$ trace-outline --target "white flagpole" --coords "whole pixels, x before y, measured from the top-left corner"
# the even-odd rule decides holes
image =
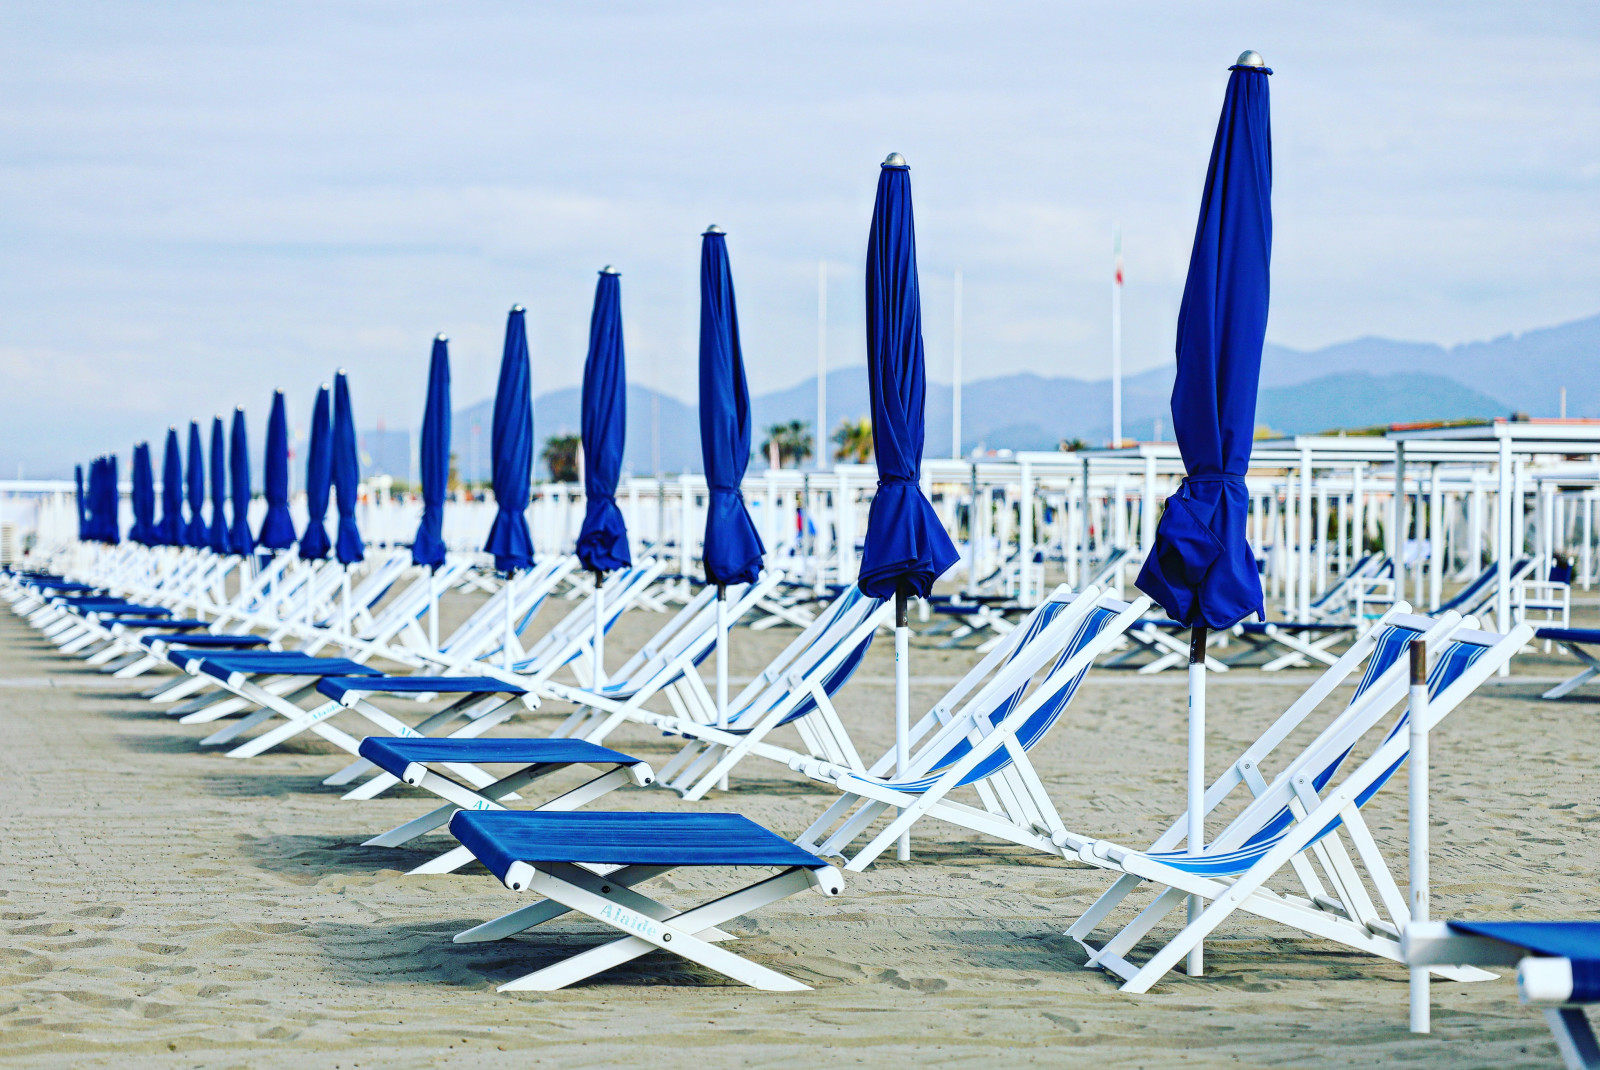
[[[954,275],[952,370],[952,435],[951,458],[959,460],[962,456],[961,442],[962,410],[962,385],[963,371],[962,367],[963,301],[963,275],[959,268]]]
[[[1111,359],[1112,375],[1112,448],[1120,448],[1123,440],[1122,417],[1122,345],[1121,296],[1123,281],[1120,228],[1114,226],[1115,265],[1112,292],[1112,355]]]
[[[818,260],[818,301],[817,310],[818,324],[817,347],[817,419],[814,434],[814,461],[818,470],[826,469],[825,450],[827,407],[826,393],[827,373],[827,264],[825,260]]]

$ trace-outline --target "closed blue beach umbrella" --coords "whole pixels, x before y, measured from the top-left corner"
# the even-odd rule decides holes
[[[184,522],[182,513],[184,492],[181,453],[176,427],[169,427],[164,445],[161,501],[162,513],[158,528],[160,545],[183,546]]]
[[[493,414],[491,451],[492,483],[498,507],[484,549],[494,556],[496,569],[509,574],[530,567],[533,557],[531,538],[525,515],[530,497],[533,450],[533,425],[531,377],[523,306],[518,305],[509,313]]]
[[[708,583],[716,584],[718,599],[716,701],[719,726],[727,726],[728,673],[726,585],[754,582],[760,575],[765,548],[747,512],[741,489],[749,458],[751,434],[750,403],[738,327],[736,305],[725,235],[719,227],[711,226],[702,236],[699,380],[701,451],[708,488],[708,503],[701,558]]]
[[[585,516],[576,545],[577,554],[585,570],[601,574],[631,565],[631,556],[625,524],[615,497],[625,445],[626,419],[626,381],[620,300],[620,273],[608,266],[599,273],[591,319],[589,347],[585,363],[582,389],[581,434],[585,464]]]
[[[308,521],[299,543],[298,554],[305,561],[324,560],[332,548],[326,529],[326,514],[331,492],[331,403],[329,385],[321,384],[313,408],[308,444],[306,486]]]
[[[77,536],[80,542],[87,539],[87,513],[85,499],[85,485],[84,470],[82,464],[76,464],[75,469],[75,504],[77,520]]]
[[[412,558],[416,565],[436,569],[445,562],[446,548],[442,534],[442,522],[448,488],[451,427],[448,339],[442,333],[434,339],[430,362],[428,384],[419,450],[419,464],[423,505],[422,517],[412,545]]]
[[[211,432],[210,451],[211,512],[208,540],[209,548],[215,553],[226,554],[230,552],[230,541],[226,513],[227,491],[227,463],[225,445],[225,436],[222,418],[220,414],[214,416]]]
[[[959,555],[920,487],[920,461],[924,442],[925,367],[909,166],[899,153],[892,153],[881,166],[869,236],[866,269],[867,353],[873,441],[879,480],[869,511],[858,585],[864,593],[880,599],[896,599],[896,716],[897,768],[904,773],[909,765],[909,631],[906,602],[911,594],[926,598],[936,580],[957,561]],[[909,857],[909,836],[901,839],[899,857]]]
[[[263,469],[264,493],[267,508],[259,533],[259,544],[266,549],[281,551],[294,546],[296,536],[289,508],[289,459],[288,428],[284,396],[281,391],[274,391],[266,437]]]
[[[247,434],[244,409],[237,406],[232,419],[229,461],[231,482],[232,518],[230,529],[230,548],[232,553],[244,556],[254,551],[254,541],[249,524],[248,512],[252,493]]]
[[[205,476],[203,447],[199,426],[195,420],[189,424],[186,477],[186,493],[189,516],[184,528],[183,545],[195,548],[203,548],[207,541],[207,529],[203,516],[205,497]]]
[[[512,666],[516,634],[513,594],[514,573],[533,564],[533,548],[525,514],[530,500],[533,448],[533,427],[531,373],[526,336],[524,309],[519,304],[509,312],[493,413],[491,451],[492,483],[498,507],[484,549],[494,557],[495,567],[506,575],[502,660],[505,667]]]
[[[133,522],[129,532],[129,540],[146,546],[157,545],[155,517],[156,501],[150,451],[148,442],[134,445],[130,469],[131,499]]]
[[[359,474],[359,457],[356,431],[346,373],[341,369],[336,376],[334,387],[331,469],[338,517],[335,544],[335,556],[345,567],[364,560],[364,548],[357,521]]]
[[[625,445],[626,383],[620,304],[620,273],[608,265],[601,270],[596,288],[582,389],[581,436],[585,466],[585,515],[575,547],[582,566],[596,578],[595,617],[592,647],[594,686],[601,687],[605,684],[603,581],[605,572],[629,566],[631,557],[625,524],[614,498]]]
[[[104,516],[101,539],[110,545],[120,544],[120,492],[117,457],[113,454],[106,458],[103,479],[102,505],[101,510]]]
[[[719,586],[754,582],[761,572],[765,547],[747,511],[741,488],[749,460],[751,441],[750,401],[740,340],[733,283],[724,233],[714,226],[706,231],[702,239],[699,371],[699,413],[702,456],[709,494],[704,537],[703,561],[707,582]]]
[[[1199,218],[1178,319],[1176,343],[1177,371],[1170,410],[1187,475],[1177,492],[1167,499],[1153,545],[1136,583],[1175,620],[1190,625],[1188,800],[1187,851],[1196,855],[1203,848],[1204,782],[1205,653],[1207,628],[1227,628],[1264,609],[1258,573],[1245,536],[1249,497],[1245,482],[1251,451],[1259,374],[1268,310],[1271,239],[1271,149],[1268,70],[1257,53],[1246,51],[1231,71],[1203,190]],[[1203,958],[1198,948],[1191,954],[1189,973],[1200,974]],[[1199,897],[1192,897],[1191,916],[1199,913]]]

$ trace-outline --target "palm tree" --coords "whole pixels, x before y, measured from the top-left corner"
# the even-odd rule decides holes
[[[1061,440],[1058,446],[1058,450],[1062,452],[1078,452],[1089,448],[1088,443],[1079,437],[1072,437],[1074,438]]]
[[[874,457],[871,419],[866,415],[853,420],[842,420],[831,440],[837,445],[834,454],[835,461],[853,461],[859,463],[869,463]]]
[[[577,455],[581,440],[579,435],[565,432],[547,437],[541,457],[550,473],[553,482],[577,482],[578,476]]]
[[[801,420],[792,420],[785,424],[774,424],[767,428],[767,437],[759,449],[770,461],[775,451],[777,455],[777,467],[798,466],[813,455],[812,438],[809,422]]]

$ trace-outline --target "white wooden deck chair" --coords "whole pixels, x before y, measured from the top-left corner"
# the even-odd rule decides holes
[[[1462,966],[1480,967],[1515,966],[1520,1002],[1541,1008],[1564,1064],[1570,1070],[1600,1070],[1600,1045],[1582,1007],[1600,1002],[1600,921],[1445,921],[1413,923],[1406,929],[1402,942],[1406,963],[1413,967]]]
[[[1455,708],[1527,642],[1532,630],[1523,624],[1504,636],[1461,628],[1460,621],[1396,616],[1352,647],[1350,669],[1367,653],[1372,658],[1355,698],[1268,784],[1259,770],[1260,743],[1206,794],[1209,806],[1243,782],[1255,797],[1196,857],[1179,848],[1184,836],[1181,821],[1148,851],[1132,850],[1103,840],[1066,833],[1055,836],[1068,858],[1120,874],[1116,883],[1067,932],[1090,952],[1089,964],[1125,978],[1124,992],[1146,992],[1235,911],[1242,911],[1396,961],[1403,960],[1400,937],[1409,917],[1409,908],[1359,811],[1404,762],[1409,744],[1404,711],[1386,734],[1381,720],[1407,698],[1407,676],[1400,652],[1420,635],[1430,641],[1430,728]],[[1190,895],[1197,895],[1210,904],[1140,966],[1127,958],[1137,944]],[[1093,931],[1135,886],[1147,880],[1162,889],[1148,907],[1098,948],[1089,942]],[[1352,771],[1343,772],[1357,746],[1373,734],[1383,737]],[[1299,894],[1275,892],[1266,885],[1280,875],[1297,883]],[[1294,726],[1288,713],[1267,733],[1278,742]],[[1332,669],[1320,681],[1323,698],[1332,688]],[[1309,712],[1315,701],[1290,710]],[[1368,882],[1383,908],[1375,906]]]
[[[1150,604],[1146,597],[1129,604],[1092,588],[1075,597],[1063,586],[1032,612],[1011,640],[973,668],[914,728],[911,741],[917,749],[905,773],[896,772],[892,751],[865,771],[803,757],[792,761],[791,767],[839,790],[842,794],[795,842],[825,857],[843,857],[847,870],[863,870],[921,820],[933,818],[1049,853],[1057,851],[1051,837],[1065,827],[1027,755],[1064,713],[1092,664]],[[951,800],[953,790],[971,787],[981,808]],[[851,846],[865,836],[868,842],[851,854]],[[881,818],[888,818],[883,827],[869,836]]]
[[[1373,553],[1362,556],[1318,597],[1309,606],[1311,619],[1325,621],[1349,621],[1358,623],[1354,610],[1356,592],[1360,590],[1372,594],[1376,588],[1375,581],[1380,581],[1392,575],[1393,569],[1391,561],[1386,555]]]
[[[546,679],[534,684],[541,695],[571,703],[576,707],[552,734],[559,738],[579,738],[599,743],[624,722],[632,719],[650,698],[666,690],[679,708],[702,710],[709,704],[714,720],[714,701],[696,668],[715,648],[718,610],[714,588],[706,587],[695,596],[612,676],[613,682],[599,690],[571,687]],[[780,580],[764,572],[754,584],[728,586],[725,613],[730,627],[757,608]]]
[[[633,719],[689,740],[662,770],[657,782],[691,800],[701,798],[752,754],[785,764],[799,752],[772,744],[767,737],[780,726],[793,726],[806,753],[855,767],[864,767],[831,699],[847,683],[861,663],[878,629],[891,621],[893,603],[870,597],[851,585],[729,703],[727,728],[718,727],[715,703],[703,688],[668,689],[667,696],[675,711],[669,716],[642,709],[634,711]]]
[[[1352,639],[1360,630],[1356,624],[1315,621],[1250,621],[1237,624],[1230,630],[1233,637],[1242,640],[1244,649],[1223,658],[1225,664],[1236,667],[1250,657],[1263,656],[1267,659],[1260,666],[1261,671],[1270,672],[1315,665],[1332,666],[1338,659],[1331,649],[1337,644]]]
[[[514,686],[518,693],[528,692],[522,702],[529,709],[537,709],[538,697],[554,697],[590,703],[585,709],[593,710],[596,704],[628,710],[671,683],[704,657],[714,639],[715,618],[714,591],[705,591],[681,611],[624,665],[620,681],[600,694],[554,683],[548,676],[583,652],[592,641],[593,611],[581,606],[556,628],[568,632],[563,643],[547,648],[546,662],[529,674],[480,665],[483,670]],[[371,799],[399,782],[394,774],[380,771],[363,785],[347,794],[346,798]],[[323,781],[329,785],[343,785],[374,769],[369,761],[361,759]],[[747,587],[734,587],[735,601],[729,610],[731,621],[750,603]],[[322,708],[308,713],[296,730],[303,731],[312,720],[327,717],[328,709]],[[627,601],[619,597],[608,620],[607,628],[627,607]],[[295,733],[287,725],[274,730],[284,738]],[[475,735],[489,728],[487,724],[471,733]],[[568,719],[582,715],[583,709]]]
[[[717,946],[729,936],[717,927],[758,908],[809,888],[829,897],[842,893],[842,876],[834,867],[744,817],[734,814],[461,810],[451,819],[450,832],[509,889],[543,897],[536,902],[455,936],[456,944],[500,940],[573,911],[620,932],[620,938],[499,986],[499,991],[547,991],[560,989],[660,949],[752,987],[770,991],[805,991],[809,986]],[[682,912],[635,890],[646,880],[688,867],[778,869],[777,874]]]
[[[327,721],[346,707],[337,699],[331,699],[309,709],[298,704],[289,692],[304,696],[314,689],[318,680],[302,675],[280,676],[270,681],[243,681],[236,673],[222,677],[208,671],[240,699],[260,707],[255,712],[201,741],[203,745],[224,745],[278,715],[287,722],[227,752],[234,757],[254,757],[306,731],[315,731],[354,755],[358,753],[357,745],[346,745],[349,736],[330,736]],[[542,664],[520,663],[508,678],[523,688],[578,656],[589,637],[580,627],[563,628],[564,621],[530,648],[546,661]],[[607,585],[606,596],[616,595],[615,604],[606,606],[608,629],[632,601],[630,595],[644,588],[648,568],[614,591]],[[381,725],[387,734],[403,734],[404,725],[391,714],[383,713],[384,721],[375,721],[378,708],[368,705],[355,711]],[[343,784],[372,769],[371,763],[359,758],[325,782],[331,784]],[[447,664],[462,673],[469,669],[498,677],[506,671],[480,663],[465,664],[452,660]],[[585,603],[569,614],[569,619],[586,612],[585,626],[592,630],[593,612]],[[396,782],[382,773],[371,789],[373,796]],[[357,645],[352,656],[363,663],[374,653]],[[379,651],[404,664],[407,654],[390,651]],[[410,693],[432,695],[440,689],[425,687]],[[198,712],[210,717],[211,709]],[[392,694],[406,688],[390,688]]]
[[[617,751],[579,740],[450,738],[429,739],[370,736],[362,741],[360,755],[404,783],[431,792],[445,802],[422,815],[365,841],[364,846],[398,847],[445,826],[457,810],[505,810],[505,801],[519,799],[528,786],[560,770],[579,764],[606,768],[601,774],[533,808],[542,811],[565,811],[583,807],[627,783],[645,787],[655,779],[649,764]],[[453,872],[473,860],[472,853],[459,846],[409,871],[414,874]],[[481,765],[514,766],[512,771],[480,781]]]
[[[1138,674],[1149,675],[1187,664],[1189,655],[1188,627],[1166,618],[1147,617],[1138,621],[1123,634],[1126,648],[1113,654],[1101,663],[1106,667],[1117,667],[1138,656],[1147,653],[1153,655],[1151,660],[1140,665],[1137,670]],[[1213,630],[1207,637],[1206,665],[1209,671],[1217,673],[1227,672],[1230,666],[1209,651],[1224,646],[1227,635],[1226,630]]]

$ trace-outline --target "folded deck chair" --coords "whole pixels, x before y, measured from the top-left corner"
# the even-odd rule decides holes
[[[1386,581],[1393,573],[1393,564],[1384,554],[1366,554],[1359,559],[1318,597],[1309,604],[1310,616],[1314,620],[1354,619],[1357,591],[1370,595],[1380,581]]]
[[[696,668],[715,648],[718,614],[715,588],[706,587],[695,596],[611,677],[611,682],[601,689],[570,687],[545,679],[536,684],[541,694],[573,704],[576,708],[553,733],[557,737],[584,739],[600,743],[617,727],[632,718],[650,698],[666,690],[675,708],[703,713],[709,706],[711,719],[715,720],[715,704]],[[764,572],[755,583],[727,587],[726,620],[730,627],[765,601],[781,579],[775,575]]]
[[[361,742],[361,756],[408,785],[429,791],[445,801],[443,805],[364,842],[364,846],[397,847],[447,824],[457,810],[505,810],[504,800],[520,798],[519,793],[538,780],[573,765],[609,766],[606,772],[534,808],[540,811],[568,811],[586,805],[631,781],[639,787],[653,783],[654,775],[648,763],[618,751],[577,740],[448,738],[429,739],[370,736]],[[410,871],[415,874],[454,872],[474,858],[465,848],[458,847]],[[482,764],[517,766],[515,770],[497,777],[484,775]],[[468,782],[452,778],[451,772]]]
[[[1525,643],[1533,630],[1521,625],[1505,636],[1466,629],[1454,613],[1439,620],[1392,613],[1384,625],[1361,639],[1205,794],[1208,812],[1241,783],[1254,795],[1224,830],[1193,856],[1183,850],[1184,820],[1178,820],[1150,850],[1140,851],[1068,832],[1054,837],[1068,858],[1120,874],[1116,883],[1066,932],[1091,953],[1086,966],[1104,968],[1125,978],[1124,992],[1145,993],[1235,911],[1242,911],[1396,961],[1402,960],[1400,937],[1410,915],[1406,902],[1359,811],[1403,765],[1409,744],[1404,707],[1409,687],[1401,653],[1419,637],[1429,645],[1430,728],[1459,705]],[[1311,743],[1268,784],[1260,770],[1261,760],[1364,660],[1369,663],[1354,696]],[[1127,958],[1137,944],[1192,894],[1210,904],[1140,966]],[[1097,947],[1089,942],[1094,930],[1143,881],[1162,889],[1152,902],[1112,938]],[[1381,737],[1364,760],[1346,773],[1353,750],[1373,736]],[[1279,893],[1266,885],[1279,876],[1298,883],[1298,893]],[[1397,706],[1403,710],[1387,734],[1380,723]],[[1381,913],[1367,888],[1369,882],[1382,905]]]
[[[1064,713],[1093,663],[1150,605],[1148,597],[1129,604],[1091,587],[1076,597],[1062,586],[1040,605],[1006,642],[976,666],[910,732],[915,749],[908,769],[898,772],[892,750],[866,771],[797,756],[790,767],[839,790],[842,794],[795,842],[824,857],[844,857],[847,870],[863,870],[921,820],[932,818],[1049,853],[1057,851],[1051,837],[1065,828],[1028,755]],[[954,801],[949,795],[960,788],[973,788],[982,807]],[[865,837],[866,842],[852,853],[852,845]]]
[[[288,716],[299,709],[294,700],[310,692],[319,680],[328,676],[380,676],[381,672],[349,659],[315,657],[302,652],[175,650],[169,654],[186,672],[207,677],[243,704],[256,707],[255,711],[229,726],[200,740],[202,747],[227,744],[243,732],[276,716]],[[359,743],[334,727],[317,723],[311,730],[352,753]],[[203,723],[214,719],[211,706],[183,716],[179,723]]]
[[[1139,666],[1137,672],[1142,675],[1158,673],[1180,665],[1186,665],[1189,657],[1188,626],[1164,617],[1146,617],[1134,623],[1124,634],[1129,647],[1102,662],[1107,667],[1116,667],[1143,653],[1154,654],[1153,659]],[[1208,651],[1224,645],[1228,634],[1226,630],[1212,630],[1207,637],[1206,665],[1209,671],[1217,673],[1227,672],[1229,666]]]
[[[727,726],[719,728],[715,701],[700,688],[668,689],[667,695],[675,710],[669,716],[638,708],[631,719],[686,738],[686,744],[663,768],[657,782],[691,800],[700,799],[732,772],[747,756],[756,755],[786,764],[798,752],[769,743],[767,737],[780,726],[793,726],[807,754],[855,767],[864,767],[831,701],[859,667],[878,629],[891,621],[893,602],[872,598],[851,585],[728,704]]]
[[[1330,647],[1354,637],[1358,631],[1357,624],[1320,621],[1247,621],[1235,625],[1230,631],[1233,636],[1243,641],[1245,649],[1222,659],[1229,666],[1238,665],[1248,658],[1263,655],[1268,659],[1259,666],[1263,672],[1270,672],[1316,664],[1331,666],[1339,660]]]
[[[1558,699],[1570,693],[1600,673],[1600,661],[1584,647],[1600,645],[1600,629],[1566,628],[1539,628],[1535,634],[1536,638],[1556,643],[1586,666],[1578,673],[1543,693],[1541,697],[1545,699]]]
[[[810,887],[828,897],[842,893],[842,876],[834,867],[746,818],[733,814],[628,812],[462,811],[451,819],[450,832],[510,890],[538,894],[542,900],[456,935],[456,944],[499,940],[574,911],[621,932],[622,937],[499,986],[499,991],[547,991],[559,989],[658,950],[669,952],[747,985],[767,991],[805,991],[810,987],[716,945],[728,937],[717,926]],[[637,892],[636,886],[654,877],[688,867],[779,869],[777,874],[682,912]]]
[[[1415,922],[1407,928],[1403,942],[1406,963],[1412,966],[1516,966],[1520,1002],[1541,1007],[1565,1066],[1572,1070],[1600,1070],[1600,1045],[1582,1007],[1600,1002],[1600,921],[1450,921],[1446,922]]]

